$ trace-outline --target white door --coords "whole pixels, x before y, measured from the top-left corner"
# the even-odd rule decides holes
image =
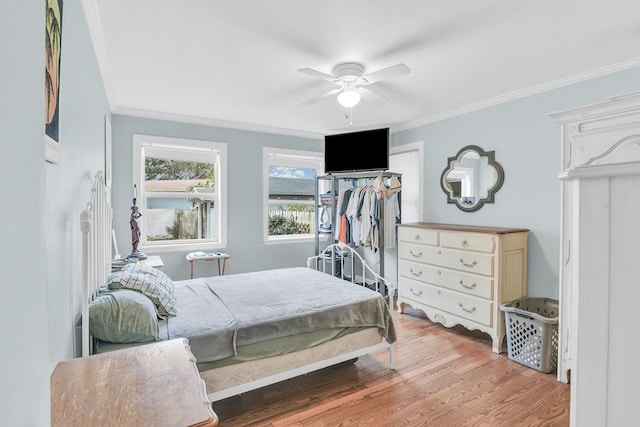
[[[423,158],[423,141],[409,144],[396,147],[392,147],[390,151],[389,166],[390,172],[402,173],[401,208],[401,219],[402,223],[410,223],[423,221]]]

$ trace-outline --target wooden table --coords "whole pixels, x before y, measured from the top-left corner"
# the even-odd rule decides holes
[[[187,339],[181,338],[59,362],[53,372],[51,379],[51,426],[217,426],[218,419],[206,394],[205,386],[197,370],[194,357],[190,350]]]
[[[152,267],[156,268],[160,268],[164,267],[164,263],[161,257],[159,256],[148,256],[148,258],[139,261],[139,263]]]
[[[190,263],[190,279],[193,279],[194,275],[194,261],[210,261],[217,260],[218,268],[218,275],[225,275],[226,262],[230,257],[228,254],[219,252],[206,253],[200,252],[193,252],[185,255],[185,259]],[[221,259],[222,261],[222,267],[221,264]]]

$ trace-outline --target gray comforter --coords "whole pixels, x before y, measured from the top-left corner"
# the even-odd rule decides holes
[[[184,337],[189,339],[191,349],[198,362],[214,361],[235,355],[237,346],[245,345],[320,329],[352,327],[378,327],[381,336],[391,343],[395,342],[396,336],[390,312],[385,300],[379,293],[309,268],[297,267],[181,281],[176,282],[177,315],[168,319],[167,326],[169,339]]]

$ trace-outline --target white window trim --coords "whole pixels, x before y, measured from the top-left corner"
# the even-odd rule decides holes
[[[419,171],[418,192],[419,196],[418,211],[419,218],[424,218],[424,148],[424,140],[411,143],[390,147],[389,155],[400,154],[410,152],[416,152],[419,160]]]
[[[269,236],[268,228],[269,182],[269,167],[271,164],[269,160],[276,158],[278,165],[283,166],[312,168],[317,170],[317,175],[323,174],[324,156],[324,152],[297,150],[265,146],[263,149],[263,193],[263,241],[265,245],[278,244],[308,242],[313,242],[315,238],[314,234],[278,236]]]
[[[204,151],[215,151],[219,153],[219,167],[216,173],[216,186],[220,205],[216,207],[219,220],[218,238],[215,242],[201,239],[188,241],[184,241],[180,243],[170,242],[172,243],[161,242],[147,243],[143,232],[139,248],[143,252],[149,252],[162,253],[166,252],[217,249],[223,249],[227,247],[227,189],[228,185],[227,178],[227,144],[218,142],[180,138],[163,137],[147,135],[133,134],[132,139],[132,189],[134,184],[139,189],[143,188],[143,178],[144,164],[141,152],[143,146],[165,148],[182,149],[186,146],[200,148]]]

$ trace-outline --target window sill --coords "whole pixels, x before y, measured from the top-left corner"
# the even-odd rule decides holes
[[[263,241],[265,245],[283,244],[299,243],[314,242],[315,238],[313,235],[305,235],[300,237],[294,236],[279,237],[275,236],[271,237]]]
[[[158,253],[181,252],[189,252],[198,250],[207,251],[226,249],[228,242],[218,242],[214,243],[206,242],[200,243],[169,244],[165,245],[144,245],[139,248],[139,250],[145,253]]]

